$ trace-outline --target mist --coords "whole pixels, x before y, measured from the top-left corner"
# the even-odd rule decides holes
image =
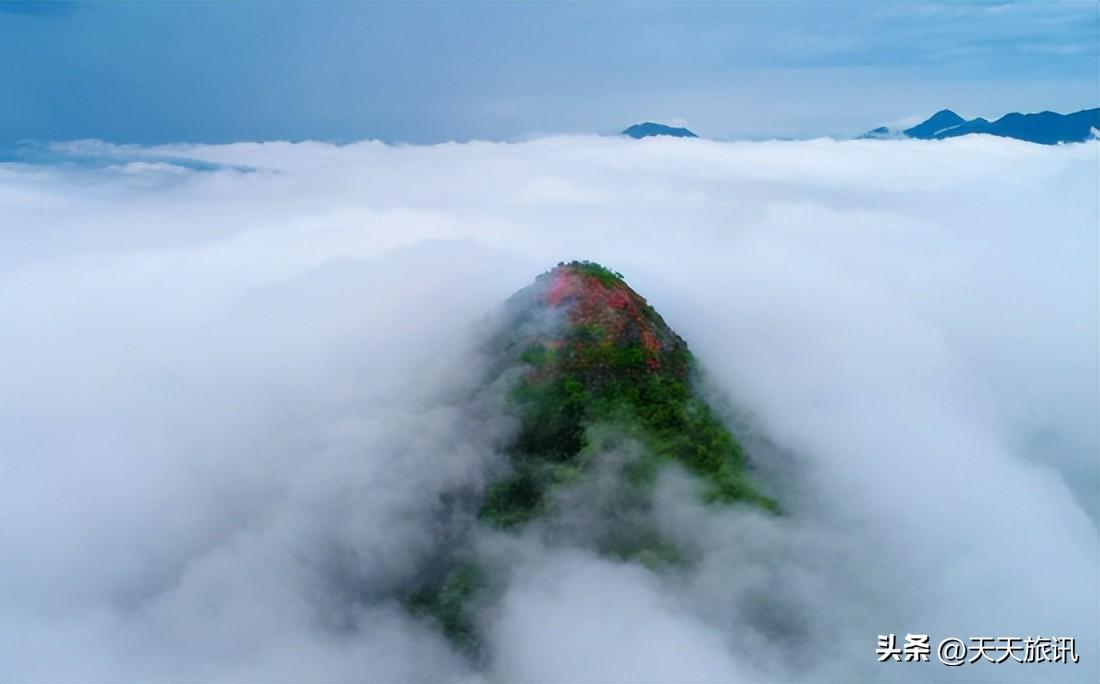
[[[0,166],[0,679],[35,681],[856,681],[1097,681],[1098,563],[1100,276],[1100,142],[1046,147],[983,135],[947,140],[748,142],[580,137],[421,146],[281,142],[141,147],[86,141],[54,145],[35,163]],[[483,329],[505,299],[550,266],[590,258],[620,272],[689,344],[706,372],[706,390],[747,447],[758,479],[784,514],[700,505],[689,475],[670,469],[658,481],[655,525],[692,551],[693,563],[665,572],[602,557],[537,525],[520,535],[482,531],[476,540],[507,580],[503,595],[479,614],[492,657],[479,663],[454,650],[432,624],[405,611],[400,596],[446,542],[470,526],[447,502],[483,490],[514,428],[488,381]],[[909,632],[945,637],[1064,636],[1077,638],[1078,664],[967,664],[876,662],[877,635]],[[599,516],[579,505],[572,519],[549,523],[583,530]],[[613,487],[605,476],[577,501],[597,501]]]

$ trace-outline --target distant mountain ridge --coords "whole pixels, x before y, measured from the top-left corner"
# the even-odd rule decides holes
[[[985,118],[965,119],[949,109],[941,110],[922,123],[895,134],[885,127],[876,128],[860,137],[872,138],[904,137],[927,140],[948,138],[971,134],[986,134],[1017,139],[1047,145],[1072,142],[1081,142],[1091,139],[1100,128],[1100,107],[1064,115],[1049,111],[1027,114],[1015,112],[1007,114],[991,122]]]
[[[645,122],[633,125],[622,131],[622,134],[637,139],[655,136],[668,136],[675,137],[694,138],[698,137],[695,133],[686,128],[680,127],[673,127],[662,124],[651,122]]]

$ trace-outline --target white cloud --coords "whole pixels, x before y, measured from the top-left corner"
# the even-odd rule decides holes
[[[225,680],[600,679],[807,681],[866,679],[1097,680],[1097,275],[1097,143],[1048,147],[980,136],[952,140],[754,143],[580,137],[425,147],[270,143],[121,149],[124,167],[0,166],[0,451],[5,476],[0,481],[0,677],[11,679]],[[788,512],[781,518],[700,509],[673,475],[665,483],[659,522],[675,538],[698,546],[698,563],[665,575],[525,538],[502,600],[484,616],[495,655],[489,663],[467,663],[427,626],[408,617],[393,598],[463,520],[448,515],[447,492],[479,489],[509,428],[486,391],[476,322],[541,270],[571,257],[596,259],[623,273],[697,351],[715,393],[732,400],[764,480]],[[911,631],[943,636],[1077,636],[1081,664],[945,668],[874,663],[876,634]],[[112,147],[85,142],[62,152],[111,156]],[[256,170],[193,170],[181,158]]]

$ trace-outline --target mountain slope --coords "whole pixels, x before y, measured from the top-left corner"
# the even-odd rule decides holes
[[[561,466],[583,467],[583,451],[595,441],[589,430],[595,424],[617,423],[625,433],[643,441],[656,456],[678,462],[709,481],[708,498],[725,501],[748,500],[767,506],[772,504],[754,491],[742,474],[743,456],[740,446],[692,389],[696,365],[686,343],[668,327],[656,311],[624,282],[620,275],[591,262],[564,264],[539,277],[533,285],[519,292],[506,305],[509,318],[501,352],[506,359],[528,365],[516,384],[512,398],[522,427],[511,454],[516,472],[490,487],[482,517],[504,527],[527,520],[540,509],[543,490],[561,480]]]
[[[478,613],[498,599],[507,573],[499,571],[500,553],[487,559],[475,540],[487,534],[519,539],[541,534],[548,544],[577,548],[656,569],[688,562],[680,542],[663,534],[653,511],[654,490],[661,472],[675,467],[695,481],[702,503],[719,506],[740,503],[775,513],[779,506],[751,483],[743,449],[697,390],[699,369],[684,340],[672,330],[650,304],[627,285],[620,275],[592,262],[570,262],[548,271],[507,300],[487,347],[494,361],[490,384],[504,392],[506,410],[518,424],[514,437],[506,447],[507,466],[492,479],[477,504],[476,521],[466,540],[449,551],[406,602],[412,612],[433,622],[462,650],[481,658]]]

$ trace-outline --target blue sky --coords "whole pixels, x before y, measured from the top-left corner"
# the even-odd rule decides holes
[[[436,141],[477,138],[508,139],[559,132],[614,132],[643,119],[685,124],[704,135],[722,138],[800,137],[856,134],[877,125],[926,116],[946,106],[968,116],[996,117],[1008,111],[1073,110],[1099,106],[1100,6],[1096,2],[579,4],[129,3],[37,4],[0,2],[0,141],[96,138],[118,142],[223,141],[269,139]]]

